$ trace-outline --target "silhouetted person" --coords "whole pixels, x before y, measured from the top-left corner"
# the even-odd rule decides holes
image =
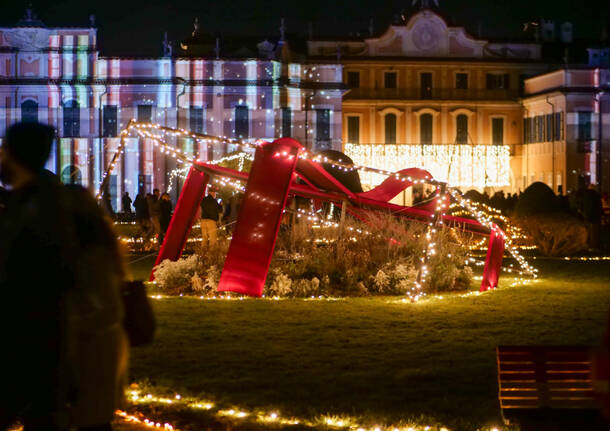
[[[158,239],[161,233],[160,216],[160,193],[159,189],[154,189],[152,195],[148,195],[147,197],[149,208],[149,212],[153,230],[154,234]],[[159,243],[161,242],[159,239]]]
[[[135,219],[136,223],[140,226],[141,230],[141,234],[144,239],[149,237],[151,228],[149,210],[148,202],[143,190],[140,190],[136,197],[133,205],[135,209]]]
[[[132,203],[132,199],[130,197],[128,192],[124,192],[123,196],[122,197],[122,212],[127,214],[131,214],[132,212],[131,207]]]
[[[26,430],[55,430],[54,415],[56,408],[61,342],[61,305],[66,293],[74,288],[74,261],[77,239],[62,194],[62,185],[54,175],[44,172],[43,167],[50,153],[54,132],[53,128],[35,123],[18,123],[8,129],[0,150],[0,179],[12,189],[0,224],[0,293],[4,306],[0,313],[0,327],[4,353],[4,364],[1,370],[0,428],[4,429],[19,414]]]
[[[226,224],[226,229],[227,233],[232,232],[235,226],[236,221],[238,217],[239,211],[241,204],[241,199],[236,195],[232,195],[228,202],[226,210],[224,215],[224,219]],[[286,219],[290,219],[287,216]]]
[[[602,200],[600,194],[592,184],[582,193],[581,209],[581,213],[584,219],[590,226],[590,234],[589,243],[592,248],[598,248],[600,241],[600,231],[603,214]]]
[[[0,328],[4,351],[4,365],[1,370],[0,430],[18,418],[23,422],[25,431],[67,429],[92,430],[110,430],[110,424],[123,393],[127,366],[127,341],[122,325],[123,317],[120,288],[124,276],[117,240],[104,214],[88,191],[79,186],[63,186],[55,175],[43,169],[54,135],[53,128],[35,123],[19,123],[8,128],[0,153],[0,179],[12,188],[6,211],[0,219],[0,290],[5,306],[0,312]]]
[[[222,207],[216,200],[216,192],[213,190],[209,190],[207,196],[202,199],[201,206],[201,219],[200,224],[202,239],[202,247],[209,247],[211,248],[215,246],[217,242],[217,231],[218,227],[217,224],[222,214]]]
[[[172,203],[170,197],[168,193],[163,193],[160,198],[159,204],[160,208],[160,228],[161,230],[159,238],[159,243],[162,244],[166,233],[169,226],[172,215]]]
[[[101,431],[110,430],[115,410],[120,407],[127,378],[128,341],[122,324],[124,315],[120,290],[124,279],[123,263],[117,239],[110,222],[100,210],[89,192],[80,186],[66,186],[65,200],[73,221],[77,240],[77,263],[75,271],[75,287],[66,294],[63,307],[64,318],[63,343],[57,418],[64,429],[76,428],[80,431]]]

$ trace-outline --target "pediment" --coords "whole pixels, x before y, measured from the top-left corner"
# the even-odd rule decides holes
[[[426,57],[482,57],[482,51],[487,42],[483,40],[477,40],[471,37],[460,27],[448,27],[443,18],[428,9],[415,14],[405,25],[392,25],[379,38],[370,38],[365,40],[369,56]]]

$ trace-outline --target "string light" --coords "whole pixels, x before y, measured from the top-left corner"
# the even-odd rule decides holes
[[[123,151],[127,135],[133,131],[143,138],[149,138],[163,152],[173,157],[179,162],[193,164],[195,159],[185,154],[182,150],[168,145],[162,138],[167,135],[175,137],[189,137],[203,143],[210,144],[224,143],[242,147],[255,148],[259,146],[261,141],[250,142],[226,137],[219,137],[191,132],[183,129],[175,129],[152,123],[142,123],[131,120],[126,128],[121,133],[121,143],[110,165],[104,175],[104,180],[116,164],[118,157]],[[335,168],[346,172],[356,170],[388,176],[392,176],[401,181],[408,181],[414,184],[422,183],[429,183],[446,188],[445,184],[428,176],[424,178],[416,178],[387,170],[354,164],[348,164],[341,161],[331,160],[324,155],[312,153],[308,150],[302,149],[298,155],[299,159],[308,159],[316,163],[328,164]],[[492,219],[469,200],[464,198],[456,189],[449,189],[450,194],[460,205],[474,216],[480,224],[493,231],[494,227]],[[413,301],[419,299],[422,285],[421,278],[425,279],[428,272],[426,262],[430,255],[435,253],[434,243],[431,235],[436,226],[427,232],[426,237],[428,243],[420,272],[421,277],[409,295]],[[523,272],[535,277],[537,271],[530,266],[512,245],[511,239],[504,232],[499,231],[506,243],[506,248],[521,266]],[[443,208],[446,208],[446,197],[443,192],[441,199],[437,199],[437,208],[431,218],[436,224],[444,214]],[[226,177],[222,177],[213,179],[223,185],[232,185],[235,183]],[[99,188],[98,200],[101,196],[103,187]],[[277,154],[293,158],[290,154]],[[102,186],[106,183],[102,181]]]
[[[375,167],[382,167],[396,171],[402,169],[406,166],[423,167],[430,172],[437,181],[446,182],[453,187],[467,187],[510,186],[510,148],[506,145],[463,145],[457,144],[417,145],[383,144],[366,145],[346,143],[344,147],[345,154],[360,164]],[[370,172],[361,178],[363,184],[371,187],[380,183],[385,177]]]
[[[178,395],[167,397],[156,395],[149,392],[145,395],[136,390],[129,390],[128,399],[133,405],[160,404],[166,406],[176,406],[176,408],[194,410],[204,410],[219,419],[256,422],[264,424],[291,425],[301,425],[312,428],[325,427],[350,429],[356,431],[450,431],[445,427],[410,423],[398,425],[367,425],[350,416],[335,416],[323,415],[312,419],[293,417],[285,417],[275,410],[268,411],[260,410],[249,410],[235,406],[228,408],[221,408],[213,401]],[[176,430],[168,423],[163,424],[147,419],[141,419],[142,415],[137,416],[120,411],[118,415],[128,421],[159,429]]]
[[[459,204],[461,206],[470,212],[480,224],[491,230],[494,229],[494,223],[490,216],[486,214],[481,210],[477,210],[471,201],[463,197],[457,189],[448,189],[451,195]],[[505,242],[505,248],[519,264],[523,272],[536,279],[538,271],[529,264],[512,244],[511,239],[505,233],[498,229],[497,234],[502,236]]]

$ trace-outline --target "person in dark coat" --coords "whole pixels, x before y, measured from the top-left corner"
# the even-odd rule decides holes
[[[152,195],[147,195],[147,202],[148,200],[150,218],[154,235],[156,235],[160,245],[161,242],[160,237],[161,232],[160,217],[160,193],[159,189],[154,189]]]
[[[150,237],[151,231],[151,225],[149,211],[149,207],[146,196],[142,190],[140,190],[137,195],[133,204],[135,211],[135,222],[139,225],[141,229],[141,233],[142,237],[146,239]]]
[[[131,208],[132,202],[132,200],[128,192],[124,192],[123,196],[122,197],[122,212],[124,213],[131,214],[132,212]]]
[[[57,410],[61,340],[61,303],[66,294],[74,288],[77,238],[63,194],[63,187],[58,178],[44,169],[56,133],[53,128],[37,123],[16,123],[8,129],[0,150],[0,180],[11,188],[10,197],[0,220],[0,290],[4,306],[0,316],[0,329],[4,352],[4,364],[0,370],[2,386],[0,393],[0,429],[5,429],[19,415],[25,430],[53,430],[57,428],[54,415]]]
[[[206,197],[203,198],[201,204],[201,219],[200,223],[202,239],[202,247],[207,247],[211,248],[216,246],[217,240],[217,231],[218,227],[217,224],[223,212],[222,206],[216,201],[216,192],[212,189],[210,189]]]
[[[160,198],[159,204],[160,210],[160,225],[161,231],[159,239],[159,243],[162,244],[166,233],[169,226],[172,215],[172,203],[170,197],[168,193],[163,193]]]

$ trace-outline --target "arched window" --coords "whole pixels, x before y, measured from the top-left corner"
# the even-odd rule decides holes
[[[456,116],[456,138],[455,140],[457,144],[468,144],[468,119],[467,115],[461,114]]]
[[[385,116],[385,144],[396,144],[396,128],[397,118],[395,114],[390,113]]]
[[[431,145],[433,140],[433,115],[428,113],[420,115],[420,121],[419,119],[420,127],[420,144],[425,145]]]
[[[21,122],[38,122],[38,103],[32,100],[25,100],[21,105]]]
[[[80,134],[80,111],[78,102],[74,100],[70,100],[63,103],[63,137],[78,137]]]
[[[65,184],[76,184],[80,185],[82,182],[82,176],[81,172],[79,168],[73,165],[69,165],[62,170],[61,175],[61,181]]]

